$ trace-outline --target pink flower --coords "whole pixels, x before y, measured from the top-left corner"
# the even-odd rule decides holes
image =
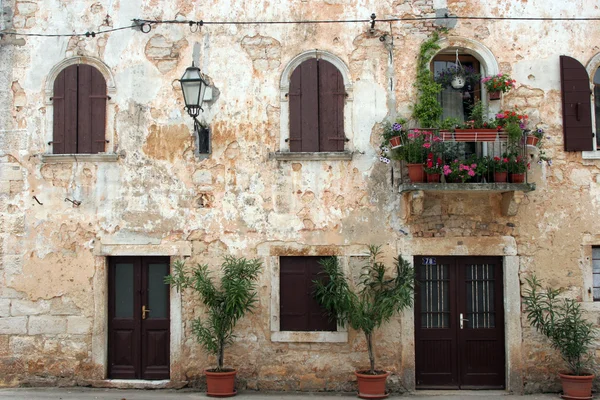
[[[416,136],[412,133],[410,133],[407,135],[408,139],[414,139],[415,137]]]
[[[500,113],[501,114],[496,114],[496,118],[498,119],[502,119],[506,116],[504,114]]]
[[[450,167],[448,165],[444,165],[443,168],[443,173],[445,176],[450,175],[448,174],[452,173],[452,171]]]
[[[471,168],[473,168],[473,169],[477,167],[477,164],[473,163],[475,164],[471,164]]]
[[[433,141],[436,142],[441,142],[442,140],[440,137],[436,136],[434,138],[433,136]]]
[[[431,144],[429,143],[425,143],[424,142],[423,147],[429,149],[431,146]]]
[[[468,175],[472,177],[475,176],[475,172],[473,170],[469,170],[468,173]]]

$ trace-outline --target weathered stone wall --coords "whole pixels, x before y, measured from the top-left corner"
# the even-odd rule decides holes
[[[82,384],[105,378],[106,291],[106,256],[117,253],[183,255],[174,244],[187,243],[191,249],[188,263],[203,262],[217,268],[224,253],[262,258],[266,267],[260,279],[260,302],[255,314],[240,322],[237,339],[226,355],[226,363],[237,367],[247,388],[266,390],[352,390],[353,370],[368,363],[363,337],[350,330],[348,343],[275,343],[270,340],[272,245],[303,254],[361,254],[369,243],[383,244],[388,261],[396,254],[399,239],[449,237],[489,237],[514,239],[522,277],[534,272],[545,282],[568,289],[569,295],[583,299],[593,321],[600,310],[587,293],[590,282],[590,245],[600,245],[600,162],[582,159],[581,153],[563,153],[558,56],[566,53],[585,64],[600,51],[591,41],[600,29],[598,22],[527,22],[460,20],[446,37],[477,40],[491,51],[502,71],[511,73],[519,87],[504,97],[502,107],[517,105],[547,127],[547,152],[554,160],[553,166],[533,164],[530,176],[538,188],[521,199],[517,216],[502,216],[500,194],[455,195],[449,194],[426,196],[420,216],[403,216],[404,200],[393,188],[390,166],[378,162],[379,131],[386,116],[409,115],[414,98],[415,61],[420,45],[435,27],[431,21],[377,23],[375,34],[368,32],[369,24],[253,25],[206,25],[193,34],[186,25],[156,25],[148,35],[131,29],[89,38],[3,37],[0,41],[0,88],[0,115],[0,385],[41,384]],[[387,1],[312,0],[272,2],[259,1],[235,2],[215,0],[200,7],[189,1],[136,0],[104,2],[51,0],[2,2],[14,15],[14,28],[20,32],[82,32],[124,26],[134,18],[188,19],[209,21],[343,19],[367,18],[373,11],[380,17],[428,17],[444,9],[455,15],[514,16],[591,16],[595,11],[585,3],[486,1]],[[352,161],[276,161],[268,154],[280,150],[281,73],[296,55],[314,49],[330,52],[347,64],[352,85],[352,113],[347,115]],[[60,162],[43,160],[43,154],[50,152],[52,107],[46,89],[52,88],[51,72],[62,60],[78,56],[99,59],[109,67],[114,88],[108,107],[107,152],[120,155],[116,162],[75,160]],[[202,116],[212,129],[212,155],[203,161],[195,157],[190,118],[184,112],[178,79],[190,63],[194,43],[200,43],[200,66],[215,88]],[[523,321],[522,349],[524,389],[528,391],[557,390],[555,352]],[[199,382],[203,369],[213,363],[194,342],[189,321],[201,312],[190,293],[183,292],[181,346],[172,367],[173,380]],[[377,334],[378,367],[393,371],[391,386],[396,392],[411,386],[402,375],[404,347],[401,320],[395,319]],[[393,46],[378,39],[383,35],[393,36]]]

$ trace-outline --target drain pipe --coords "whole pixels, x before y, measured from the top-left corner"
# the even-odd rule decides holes
[[[396,119],[397,115],[396,107],[397,103],[394,84],[394,40],[392,28],[393,28],[392,22],[389,23],[391,33],[382,35],[379,39],[384,45],[388,52],[388,66],[386,72],[386,79],[388,83],[386,86],[387,90],[387,96],[388,120],[393,121]]]

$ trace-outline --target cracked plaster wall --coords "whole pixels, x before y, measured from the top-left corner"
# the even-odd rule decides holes
[[[27,38],[21,42],[0,41],[0,83],[11,90],[0,91],[0,255],[0,385],[39,384],[78,384],[104,378],[104,365],[96,354],[102,333],[106,262],[97,252],[102,245],[138,247],[190,242],[192,262],[206,262],[216,267],[224,253],[264,258],[257,250],[272,243],[310,253],[326,244],[339,251],[364,248],[371,243],[383,243],[388,261],[396,253],[398,240],[414,237],[514,237],[522,277],[535,271],[545,282],[567,288],[572,295],[584,299],[593,320],[599,315],[586,290],[590,245],[600,244],[599,162],[582,160],[580,153],[563,153],[558,56],[566,53],[585,64],[600,48],[589,41],[600,29],[597,22],[525,23],[475,20],[458,22],[448,35],[476,39],[493,51],[501,70],[512,74],[519,86],[503,98],[503,107],[517,105],[548,128],[547,152],[554,160],[553,166],[533,164],[530,178],[538,189],[528,194],[516,217],[501,217],[499,195],[456,196],[442,195],[426,198],[420,218],[401,219],[401,197],[393,192],[389,166],[377,162],[380,128],[386,115],[409,115],[414,96],[415,60],[420,44],[434,28],[433,22],[405,22],[394,24],[393,69],[388,69],[389,52],[377,38],[390,30],[388,24],[377,23],[375,36],[367,33],[367,24],[256,26],[207,26],[192,34],[186,25],[156,25],[149,34],[127,30],[91,38]],[[457,15],[551,16],[562,15],[591,16],[598,12],[584,2],[443,1],[305,0],[298,2],[236,2],[213,0],[199,8],[187,1],[138,0],[105,2],[53,0],[2,2],[14,12],[14,29],[26,32],[81,32],[123,26],[134,18],[228,20],[366,19],[373,11],[381,18],[430,16],[445,8]],[[310,49],[326,50],[342,59],[349,67],[353,91],[351,161],[313,161],[279,162],[267,158],[279,145],[279,75],[293,56]],[[272,343],[270,339],[270,272],[266,267],[260,282],[260,302],[256,313],[239,323],[239,337],[226,355],[228,364],[239,367],[243,385],[254,390],[352,390],[352,370],[366,364],[364,339],[351,330],[346,344]],[[46,152],[51,108],[44,100],[46,74],[62,59],[80,55],[101,59],[114,73],[116,91],[112,99],[114,139],[108,148],[121,156],[117,162],[42,163],[40,155]],[[202,161],[195,158],[190,119],[184,113],[178,79],[191,61],[192,42],[201,42],[200,65],[220,94],[202,116],[212,129],[212,156]],[[544,341],[524,323],[522,348],[524,391],[556,390],[555,356]],[[184,301],[182,346],[173,379],[200,382],[203,369],[213,363],[193,341],[188,320],[198,312],[190,301]],[[391,390],[402,391],[411,383],[402,379],[401,321],[396,319],[378,334],[378,366],[393,371]],[[452,253],[452,248],[436,249],[431,254]],[[77,207],[64,199],[82,201]]]

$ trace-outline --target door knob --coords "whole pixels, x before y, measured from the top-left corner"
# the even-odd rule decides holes
[[[143,305],[142,308],[142,319],[145,320],[146,318],[146,313],[149,313],[151,310],[148,309],[147,310],[145,305]]]
[[[461,312],[459,315],[460,327],[460,329],[463,329],[463,322],[466,321],[468,322],[470,320],[463,318],[463,314]]]

